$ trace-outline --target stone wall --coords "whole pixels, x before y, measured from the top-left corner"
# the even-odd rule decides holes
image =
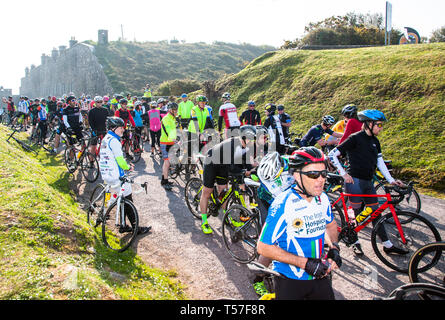
[[[38,98],[50,96],[61,96],[72,92],[77,96],[87,94],[92,96],[97,95],[110,95],[114,93],[105,74],[94,53],[94,47],[84,43],[78,43],[72,39],[68,49],[64,46],[52,50],[51,57],[43,54],[41,58],[41,65],[36,67],[33,65],[29,68],[25,68],[25,77],[21,79],[20,95],[27,96],[31,98]]]

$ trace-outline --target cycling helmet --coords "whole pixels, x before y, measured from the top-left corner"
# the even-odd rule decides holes
[[[280,104],[277,106],[277,110],[279,111],[284,110],[284,105]]]
[[[286,165],[283,159],[278,152],[275,151],[267,154],[261,161],[258,167],[257,173],[261,181],[268,181],[277,179],[281,175]]]
[[[51,99],[54,103],[57,99],[54,95]]]
[[[167,105],[167,109],[169,110],[174,109],[172,110],[177,110],[178,108],[178,104],[174,102],[169,102]]]
[[[128,100],[124,98],[119,100],[119,104],[127,104],[128,102]]]
[[[257,125],[256,128],[256,132],[258,136],[261,135],[269,135],[269,131],[268,130],[265,126],[261,125]]]
[[[199,102],[207,102],[207,98],[205,96],[201,95],[199,95],[198,97],[197,95],[196,101]]]
[[[265,107],[265,111],[266,109],[269,113],[273,114],[276,110],[276,105],[272,103],[268,103]]]
[[[167,101],[163,98],[159,98],[157,101],[158,105],[160,103],[164,103]]]
[[[68,103],[73,100],[76,100],[76,97],[72,95],[71,95],[66,98],[66,102]]]
[[[256,132],[256,127],[251,125],[245,125],[240,127],[240,137],[245,141],[246,139],[251,140],[255,140],[257,131]]]
[[[350,118],[355,114],[357,113],[357,108],[354,104],[350,104],[345,106],[344,106],[341,112],[343,116]]]
[[[184,92],[181,96],[181,98],[187,98],[187,94],[185,93]]]
[[[101,96],[95,96],[94,99],[95,102],[102,101],[104,101],[103,97]]]
[[[108,96],[104,96],[103,99],[104,102],[108,102],[109,101],[109,97]]]
[[[369,109],[371,110],[366,110],[362,111],[357,114],[359,120],[363,122],[368,121],[388,121],[383,113],[383,112],[373,109]]]
[[[314,163],[322,162],[326,164],[326,157],[322,151],[315,147],[303,147],[293,152],[289,159],[289,167],[294,169],[297,168],[301,168],[309,164]]]
[[[115,116],[113,117],[108,117],[106,121],[107,129],[109,130],[113,130],[119,127],[124,127],[125,125],[125,123],[123,119],[119,117],[115,117]]]
[[[138,106],[142,104],[142,102],[140,101],[136,101],[134,104],[134,106]]]
[[[229,100],[231,99],[231,96],[229,92],[225,92],[224,94],[223,92],[222,99]]]
[[[335,121],[334,117],[330,116],[331,115],[327,115],[322,118],[322,120],[323,124],[328,125],[332,125],[336,122]]]
[[[248,102],[248,106],[255,106],[255,102],[251,100],[249,101]]]

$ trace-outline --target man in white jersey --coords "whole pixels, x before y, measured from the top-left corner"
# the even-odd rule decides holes
[[[225,137],[228,138],[231,136],[230,133],[231,130],[238,129],[240,128],[241,124],[238,117],[237,112],[236,106],[231,103],[230,100],[231,98],[230,93],[226,92],[222,95],[223,104],[219,108],[218,131],[221,132],[222,130],[222,125],[224,121],[225,127]]]
[[[292,300],[312,299],[316,300],[335,299],[331,283],[327,276],[331,271],[341,266],[340,250],[337,243],[338,235],[337,226],[332,213],[329,200],[323,189],[327,173],[325,156],[320,150],[314,147],[306,147],[298,150],[288,159],[296,184],[282,193],[273,201],[257,245],[258,253],[273,260],[273,269],[283,275],[283,278],[275,277],[275,291],[277,299]],[[325,233],[332,242],[325,261],[323,256]]]

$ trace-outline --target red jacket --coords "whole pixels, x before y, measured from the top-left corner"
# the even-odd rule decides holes
[[[125,126],[125,127],[127,126],[127,122],[130,121],[131,125],[134,127],[136,127],[135,123],[131,114],[129,110],[127,108],[126,112],[121,108],[122,109],[118,109],[115,113],[115,116],[119,117],[124,120]]]
[[[362,126],[362,122],[354,118],[350,118],[352,119],[349,119],[346,125],[344,133],[339,143],[340,144],[346,140],[351,134],[361,131]]]

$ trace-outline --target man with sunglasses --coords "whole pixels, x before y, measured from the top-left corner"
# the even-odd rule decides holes
[[[263,227],[257,247],[259,254],[274,261],[273,269],[285,277],[275,277],[275,291],[277,300],[331,300],[336,299],[328,276],[331,271],[341,267],[342,262],[339,245],[337,244],[338,236],[337,225],[334,219],[329,200],[323,189],[327,173],[325,156],[320,150],[314,147],[305,147],[296,151],[289,158],[289,167],[296,183],[275,198],[270,207],[266,221]],[[323,259],[324,239],[327,234],[331,242],[327,257],[327,261]]]
[[[382,155],[381,147],[377,137],[383,129],[383,124],[387,120],[385,116],[381,111],[375,110],[365,110],[358,113],[358,119],[363,123],[362,130],[352,135],[329,153],[329,158],[343,177],[345,182],[345,192],[351,194],[376,194],[373,182],[373,176],[377,167],[390,184],[404,187],[404,183],[399,180],[395,180],[391,175],[384,162]],[[380,206],[376,197],[349,197],[349,204],[354,211],[355,216],[359,215],[363,209],[362,203],[374,211]],[[383,243],[385,254],[407,254],[408,251],[395,247],[389,239],[383,226],[378,231],[378,235]],[[356,255],[360,256],[364,255],[358,238],[356,242],[353,246],[353,250]],[[350,164],[346,172],[339,160],[339,156],[346,156]],[[381,218],[380,216],[372,222],[374,226]]]
[[[95,154],[97,149],[98,139],[103,137],[107,133],[106,128],[106,120],[109,115],[109,110],[103,106],[103,101],[104,103],[103,97],[99,96],[95,96],[94,101],[94,106],[88,113],[88,122],[91,128],[94,139],[92,139],[90,147],[90,153]]]

